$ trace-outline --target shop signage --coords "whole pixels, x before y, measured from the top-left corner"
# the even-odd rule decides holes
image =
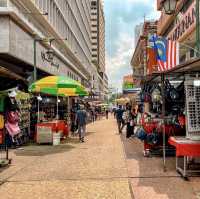
[[[138,86],[137,88],[138,82],[139,81],[132,76],[134,75],[126,75],[128,76],[124,76],[123,81],[123,92],[130,93],[132,93],[138,91]]]
[[[194,30],[196,22],[196,16],[195,5],[195,1],[182,16],[181,15],[180,19],[178,19],[177,23],[173,29],[168,35],[168,38],[175,41],[181,41],[186,37]]]

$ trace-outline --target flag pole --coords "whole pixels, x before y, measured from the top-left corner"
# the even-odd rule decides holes
[[[162,99],[162,126],[163,142],[163,171],[166,172],[166,141],[165,126],[165,94],[164,90],[165,92],[164,87],[165,79],[165,75],[163,72],[161,75],[161,83]]]

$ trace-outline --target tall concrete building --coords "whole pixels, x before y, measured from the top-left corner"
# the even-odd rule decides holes
[[[73,79],[81,81],[86,87],[90,88],[93,74],[96,69],[92,61],[93,55],[91,39],[92,38],[91,25],[91,2],[87,0],[16,0],[0,0],[0,65],[1,67],[16,74],[23,79],[27,79],[33,71],[34,65],[36,63],[37,71],[37,78],[47,75],[67,75]],[[54,58],[49,60],[49,49],[54,50]]]
[[[105,21],[104,12],[103,1],[101,0],[90,0],[91,4],[91,29],[92,53],[92,62],[96,67],[98,75],[97,76],[99,80],[99,91],[101,95],[101,98],[105,100],[107,98],[108,92],[108,83],[107,76],[105,70]]]

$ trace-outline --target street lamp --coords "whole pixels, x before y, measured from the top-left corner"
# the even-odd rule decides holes
[[[165,14],[170,15],[174,14],[176,10],[177,1],[179,0],[164,0],[161,2],[164,8],[165,12]]]
[[[39,42],[49,41],[50,45],[50,50],[49,48],[46,52],[47,58],[45,57],[45,53],[43,53],[41,54],[42,58],[43,59],[52,63],[50,64],[53,65],[57,67],[58,69],[59,65],[60,64],[57,64],[53,63],[53,58],[54,60],[55,53],[53,49],[51,47],[52,42],[56,40],[56,41],[61,40],[67,40],[67,38],[62,39],[56,38],[52,38],[48,40],[47,38],[41,39],[39,39],[35,37],[34,40],[34,45],[33,43],[34,49],[34,83],[37,79],[37,59],[36,55],[37,57],[36,47],[36,43]]]
[[[55,54],[53,49],[48,49],[46,52],[47,58],[49,62],[53,62],[54,56]]]

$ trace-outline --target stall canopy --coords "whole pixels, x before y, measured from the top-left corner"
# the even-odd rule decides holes
[[[84,96],[88,95],[88,93],[83,85],[82,86],[79,82],[64,76],[48,76],[34,83],[29,87],[29,90],[30,92],[43,93],[58,96],[64,96],[62,97],[69,96]]]
[[[117,103],[123,105],[125,105],[130,102],[130,99],[128,98],[120,98],[115,100],[116,102]]]

